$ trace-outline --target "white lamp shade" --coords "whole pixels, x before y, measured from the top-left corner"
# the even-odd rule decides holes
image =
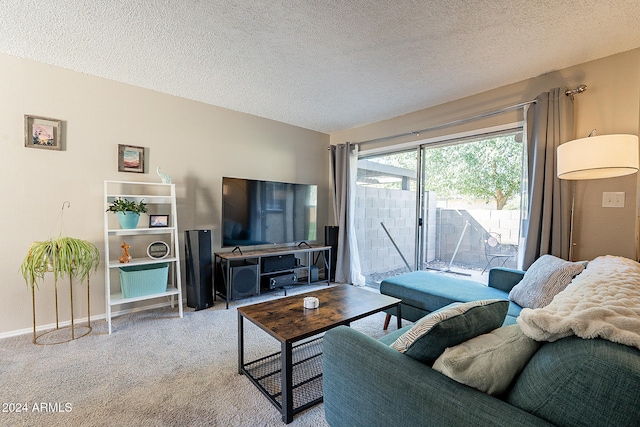
[[[626,175],[638,172],[639,160],[638,135],[614,134],[589,137],[578,139],[559,145],[557,149],[557,175],[560,179],[577,180],[608,178]]]

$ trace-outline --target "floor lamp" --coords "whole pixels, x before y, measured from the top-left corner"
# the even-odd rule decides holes
[[[632,174],[638,172],[639,166],[639,158],[638,135],[618,134],[595,136],[595,130],[587,137],[567,142],[558,146],[557,151],[557,175],[559,179],[568,180],[573,180],[570,223],[569,260],[573,260],[573,241],[575,198],[575,181],[579,180],[596,179],[616,177]]]

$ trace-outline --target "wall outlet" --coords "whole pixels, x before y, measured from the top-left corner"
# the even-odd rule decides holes
[[[625,203],[625,192],[603,192],[602,207],[614,207],[623,208]]]

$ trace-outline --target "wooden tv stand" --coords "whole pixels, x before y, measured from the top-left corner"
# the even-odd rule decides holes
[[[214,253],[214,301],[217,295],[225,298],[227,309],[231,300],[238,299],[261,294],[261,282],[264,277],[268,277],[295,273],[299,276],[301,272],[303,280],[297,280],[296,285],[303,284],[325,283],[330,284],[330,278],[331,246],[317,245],[308,245],[304,246],[287,246],[245,251],[221,252]],[[264,271],[264,258],[284,256],[293,255],[297,261],[295,266],[273,271]],[[243,288],[248,287],[256,290],[250,292],[245,296],[240,296],[233,298],[234,288],[233,277],[234,269],[243,269],[255,273],[254,276],[250,273],[245,275],[251,283],[240,283]],[[317,267],[321,258],[322,260],[320,266],[325,268],[322,279],[319,274],[316,280],[312,280],[313,265]],[[285,289],[286,296],[286,287],[278,285],[277,289]],[[255,275],[256,283],[252,281]]]

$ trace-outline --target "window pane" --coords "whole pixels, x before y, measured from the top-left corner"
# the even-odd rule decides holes
[[[358,160],[358,174],[356,190],[356,209],[355,222],[362,274],[366,277],[367,286],[377,287],[384,278],[409,271],[404,261],[415,270],[415,246],[417,155],[417,150],[365,158]]]
[[[522,144],[516,140],[516,132],[508,135],[462,142],[434,148],[424,147],[423,152],[424,199],[422,212],[425,225],[422,237],[422,253],[426,268],[470,274],[476,279],[486,281],[486,272],[489,268],[499,266],[516,268],[518,243],[520,232],[520,207],[522,172]]]

